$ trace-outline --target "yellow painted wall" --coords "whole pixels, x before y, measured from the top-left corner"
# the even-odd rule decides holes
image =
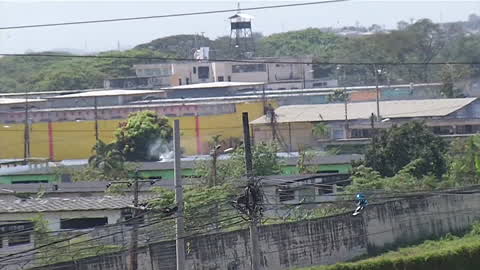
[[[84,121],[80,122],[53,122],[53,137],[55,160],[73,159],[87,159],[91,154],[91,150],[95,142],[94,121]],[[256,103],[236,104],[236,113],[218,115],[204,116],[199,116],[200,135],[200,139],[204,153],[206,152],[207,142],[215,135],[222,135],[223,139],[232,137],[239,138],[243,137],[242,126],[242,112],[249,112],[250,122],[263,115],[263,109],[261,101]],[[11,158],[23,158],[23,124],[11,124],[0,126],[0,159]],[[36,123],[32,125],[31,138],[31,157],[49,157],[49,148],[48,127],[48,123]],[[185,150],[185,154],[190,155],[197,154],[197,145],[195,116],[179,117],[181,130],[181,145]],[[99,131],[100,139],[106,142],[110,142],[114,140],[114,131],[118,128],[119,122],[125,120],[99,120]],[[175,118],[169,118],[172,125]]]

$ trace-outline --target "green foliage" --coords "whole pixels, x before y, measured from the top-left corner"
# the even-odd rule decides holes
[[[114,178],[112,179],[124,178],[128,176],[127,170],[125,168],[124,157],[117,147],[114,143],[107,144],[100,140],[94,145],[92,150],[93,154],[88,161],[89,167],[100,171],[103,177],[101,178]]]
[[[330,133],[330,129],[327,124],[323,123],[318,123],[314,125],[312,132],[314,136],[321,138],[329,138]]]
[[[75,89],[102,88],[104,78],[109,77],[131,76],[135,75],[131,65],[135,64],[150,63],[149,57],[165,57],[165,54],[151,50],[145,49],[137,49],[120,52],[108,52],[100,53],[99,56],[118,56],[123,58],[78,58],[37,56],[13,57],[4,57],[0,58],[0,91],[5,92],[16,92],[28,90],[33,91],[62,90]]]
[[[332,95],[331,93],[328,97],[328,102],[331,103],[345,102],[349,97],[349,95],[345,90],[341,89],[336,89]]]
[[[88,236],[81,236],[68,241],[63,241],[63,240],[72,236],[67,233],[63,234],[53,234],[49,231],[47,222],[41,214],[32,219],[34,226],[33,230],[35,247],[38,248],[36,259],[36,263],[39,265],[49,265],[69,261],[73,261],[88,257],[96,256],[107,253],[115,252],[121,250],[122,248],[118,246],[112,245],[95,244]]]
[[[480,183],[480,135],[476,135],[465,139],[457,139],[456,141],[452,142],[450,150],[448,154],[449,164],[448,176],[449,180],[455,183],[455,185],[468,185]]]
[[[309,28],[304,30],[285,32],[286,33],[273,34],[261,40],[260,41],[260,48],[258,49],[258,53],[263,56],[298,56],[313,55],[320,59],[326,59],[331,57],[334,53],[338,45],[343,39],[335,34],[323,32],[319,29],[313,28]]]
[[[143,112],[134,113],[130,115],[126,122],[121,123],[120,126],[115,133],[116,141],[116,145],[127,161],[158,160],[159,157],[151,156],[149,151],[153,144],[160,142],[161,143],[168,144],[172,139],[172,128],[169,124],[166,118],[158,116],[155,112],[149,111],[141,111]]]
[[[239,221],[238,212],[228,203],[237,197],[239,189],[229,184],[225,184],[212,187],[199,186],[184,188],[184,209],[186,225],[186,230],[192,232],[198,232],[212,230],[219,230],[232,224]],[[175,195],[174,191],[162,188],[153,188],[157,195],[158,193],[158,198],[150,200],[149,205],[155,209],[170,208],[175,206]]]
[[[472,73],[471,67],[466,66],[450,65],[446,65],[441,68],[440,74],[440,78],[442,82],[441,94],[447,98],[455,98],[464,97],[464,94],[462,92],[465,87],[465,84],[459,85],[455,85],[460,82],[469,79]]]
[[[443,139],[433,134],[423,123],[417,122],[410,122],[399,127],[394,127],[380,131],[378,135],[374,136],[365,156],[365,165],[379,172],[381,176],[391,177],[397,173],[408,164],[415,161],[415,169],[411,171],[412,175],[417,178],[431,174],[439,178],[446,172],[446,161],[444,156],[447,150],[447,145]]]
[[[313,166],[309,164],[314,158],[316,154],[303,146],[299,146],[299,155],[296,168],[297,167],[300,174],[307,174],[316,173],[318,166]]]
[[[453,269],[472,270],[478,269],[478,265],[480,265],[480,238],[478,234],[478,223],[473,225],[471,233],[461,238],[452,235],[448,235],[437,241],[426,241],[422,244],[414,247],[404,248],[376,257],[351,263],[341,263],[330,266],[322,266],[305,268],[302,270],[382,270],[386,269],[399,270],[415,270],[419,269],[426,270],[449,270]]]
[[[260,143],[253,146],[252,150],[253,172],[255,176],[263,176],[279,174],[281,170],[281,160],[277,155],[279,150],[277,145],[275,144]],[[239,179],[246,175],[244,149],[239,146],[231,155],[229,159],[222,160],[218,160],[216,164],[217,166],[217,184],[229,183]],[[208,183],[211,177],[212,165],[211,160],[196,162],[193,174],[199,177],[199,182],[204,184]]]

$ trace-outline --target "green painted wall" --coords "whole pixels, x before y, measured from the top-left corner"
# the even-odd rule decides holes
[[[317,172],[329,172],[338,171],[338,173],[344,173],[346,174],[351,172],[352,166],[349,164],[333,164],[331,165],[321,165],[311,166],[316,168]],[[299,174],[298,168],[295,166],[282,166],[282,174],[287,175],[294,175]]]
[[[52,174],[39,174],[37,175],[0,175],[0,183],[3,184],[11,184],[20,181],[40,181],[57,182],[58,180],[57,176]]]
[[[52,174],[47,174],[43,175],[0,175],[0,184],[10,184],[19,181],[40,181],[57,182],[58,180],[56,176]],[[174,179],[174,174],[173,169],[169,169],[167,170],[161,170],[141,171],[140,176],[144,178],[151,178],[160,177],[163,179]],[[332,171],[338,171],[338,173],[349,173],[353,167],[349,164],[334,164],[332,165],[317,165],[317,172]],[[299,174],[297,166],[282,166],[282,175],[292,175]],[[193,169],[183,169],[183,176],[193,176]]]

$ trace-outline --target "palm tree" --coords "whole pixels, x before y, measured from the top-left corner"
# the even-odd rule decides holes
[[[105,176],[111,176],[116,175],[118,171],[124,169],[124,163],[125,159],[121,152],[119,151],[114,143],[107,144],[100,140],[99,139],[92,149],[93,155],[89,158],[88,162],[90,167],[96,168],[101,170]]]

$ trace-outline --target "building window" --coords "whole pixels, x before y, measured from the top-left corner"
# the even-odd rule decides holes
[[[434,127],[433,128],[433,133],[437,135],[445,135],[454,134],[454,132],[453,127],[449,126],[436,126]]]
[[[6,234],[7,236],[8,242],[8,246],[14,246],[26,244],[30,243],[30,233],[29,231],[33,229],[33,223],[29,222],[24,222],[26,223],[22,223],[10,225],[6,225],[0,226],[0,233],[2,234]],[[7,235],[10,233],[11,233],[13,234]],[[13,232],[17,232],[16,233],[12,233]]]
[[[330,194],[334,193],[333,188],[333,186],[322,185],[322,186],[318,188],[318,195],[323,195]]]
[[[278,188],[279,200],[281,202],[285,201],[294,200],[295,198],[295,192],[293,189],[286,186],[283,186]]]
[[[266,72],[266,65],[264,64],[241,64],[237,65],[232,65],[232,73],[236,73],[253,72]]]
[[[27,244],[31,242],[30,239],[30,233],[26,232],[28,233],[15,234],[8,237],[8,246],[15,246]]]
[[[197,70],[196,67],[193,67],[193,74],[196,74]]]
[[[218,76],[218,80],[219,82],[223,82],[224,80],[224,76]]]
[[[369,129],[352,129],[351,132],[351,138],[370,138],[371,136],[371,130]]]
[[[204,66],[202,67],[198,67],[198,78],[201,79],[208,79],[209,77],[209,68],[208,66]]]
[[[86,229],[93,228],[98,226],[102,226],[108,224],[108,218],[106,217],[101,217],[99,218],[81,218],[65,219],[61,219],[60,224],[60,229]]]

